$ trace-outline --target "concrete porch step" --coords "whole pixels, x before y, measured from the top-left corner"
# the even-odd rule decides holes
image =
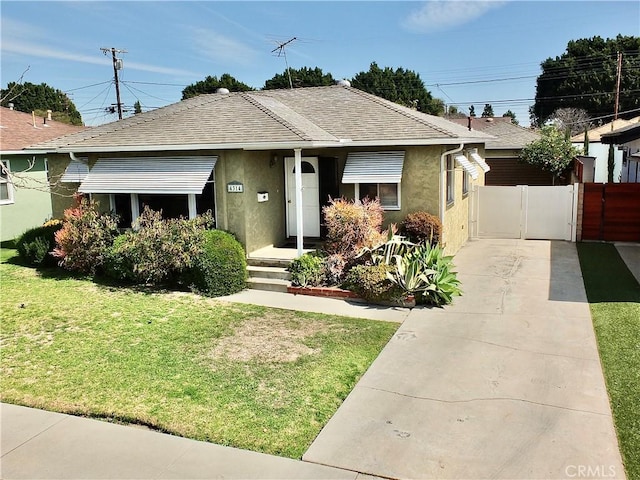
[[[250,278],[266,278],[273,279],[290,280],[290,273],[284,267],[274,266],[264,266],[248,265],[247,269]]]
[[[248,257],[247,260],[247,266],[266,267],[272,267],[285,268],[289,266],[291,259],[280,258],[252,257]]]
[[[287,288],[291,283],[287,280],[274,278],[254,277],[250,277],[247,281],[247,288],[257,290],[261,290],[287,293]]]

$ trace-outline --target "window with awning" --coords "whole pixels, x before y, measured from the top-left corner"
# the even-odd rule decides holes
[[[471,157],[474,161],[485,173],[489,171],[490,171],[490,167],[482,157],[476,152],[472,152],[470,155]]]
[[[479,174],[474,164],[464,155],[459,154],[454,157],[457,164],[458,164],[470,175],[473,180],[477,179]]]
[[[126,193],[149,194],[201,194],[216,164],[217,156],[209,157],[140,157],[118,158],[100,158],[85,177],[77,191],[83,193],[102,193],[111,194]]]
[[[360,199],[369,198],[378,198],[383,208],[389,210],[399,210],[401,196],[400,191],[405,151],[389,151],[387,152],[356,152],[348,154],[342,179],[343,184],[354,184],[356,198]]]
[[[69,164],[60,178],[60,182],[67,183],[81,183],[86,177],[89,171],[88,164],[88,159],[84,159],[76,160],[71,160]]]

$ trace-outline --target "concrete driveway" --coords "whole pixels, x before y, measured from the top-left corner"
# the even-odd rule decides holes
[[[446,309],[414,309],[396,334],[304,455],[303,460],[383,477],[402,478],[625,478],[622,466],[575,246],[565,242],[506,240],[477,240],[469,242],[454,259],[466,294]]]

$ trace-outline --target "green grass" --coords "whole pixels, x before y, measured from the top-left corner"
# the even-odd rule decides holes
[[[595,331],[622,455],[627,473],[628,479],[640,479],[640,301],[640,286],[620,257],[614,245],[597,243],[579,243],[577,247]]]
[[[15,264],[14,251],[1,251],[0,338],[3,350],[0,365],[0,392],[2,401],[56,411],[142,425],[183,436],[293,458],[300,457],[395,331],[397,324],[226,303],[186,293],[148,292],[97,285],[91,281],[49,271],[41,272]]]

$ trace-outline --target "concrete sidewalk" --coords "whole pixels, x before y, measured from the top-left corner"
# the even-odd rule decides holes
[[[205,443],[136,428],[9,405],[1,406],[1,478],[138,478],[334,478],[357,479],[373,475],[390,478],[624,478],[622,466],[574,244],[562,242],[506,240],[471,241],[455,257],[465,293],[446,309],[417,308],[412,310],[373,307],[336,300],[249,291],[226,299],[292,309],[342,314],[404,323],[300,461],[292,460]]]
[[[303,457],[307,461],[390,478],[572,478],[590,472],[588,477],[625,478],[621,461],[575,246],[564,242],[505,240],[470,241],[454,258],[466,294],[444,309],[414,309],[395,335]]]
[[[626,243],[614,243],[621,257],[625,262],[627,266],[636,279],[640,284],[640,244]]]

